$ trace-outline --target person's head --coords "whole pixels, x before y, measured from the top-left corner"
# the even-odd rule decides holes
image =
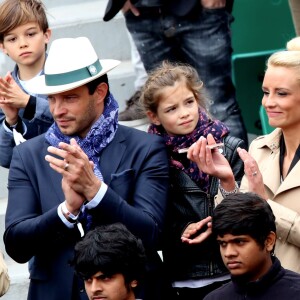
[[[141,102],[148,117],[153,124],[158,125],[162,125],[168,134],[173,135],[183,135],[191,133],[195,128],[199,119],[199,107],[206,112],[206,98],[202,82],[199,77],[196,70],[189,65],[178,63],[163,62],[159,67],[155,69],[150,73],[146,82],[142,90],[141,98]]]
[[[93,300],[96,296],[111,300],[130,300],[134,299],[134,290],[143,279],[145,271],[145,251],[140,239],[136,238],[123,224],[119,223],[108,225],[104,225],[96,228],[88,232],[82,241],[78,242],[75,247],[75,257],[73,263],[75,268],[75,272],[85,281],[85,288],[89,298]]]
[[[272,264],[271,255],[273,255],[276,238],[276,234],[275,217],[269,204],[259,196],[253,193],[238,193],[227,196],[214,210],[212,221],[212,231],[220,246],[220,250],[224,263],[230,272],[232,276],[243,276],[246,280],[253,281],[259,278],[267,272]]]
[[[52,42],[45,65],[44,71],[45,75],[37,77],[28,84],[30,90],[38,94],[48,94],[49,107],[55,121],[61,132],[66,136],[77,135],[84,138],[92,126],[103,113],[105,105],[110,105],[108,101],[109,89],[107,72],[116,67],[121,62],[111,59],[99,60],[95,50],[89,40],[85,37],[69,38],[58,39]]]
[[[276,52],[270,56],[267,62],[267,67],[264,78],[262,88],[264,95],[262,100],[262,104],[266,110],[269,120],[269,124],[273,127],[278,127],[284,130],[291,128],[300,128],[300,37],[293,39],[287,43],[287,50]]]
[[[16,63],[32,64],[42,56],[44,58],[47,45],[51,36],[51,31],[49,28],[45,8],[41,0],[5,0],[0,5],[0,45],[4,53],[10,56]]]

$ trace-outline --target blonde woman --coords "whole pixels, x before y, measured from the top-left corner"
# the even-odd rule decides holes
[[[248,152],[240,149],[239,153],[245,164],[245,175],[241,184],[241,190],[255,192],[268,201],[276,217],[277,239],[275,250],[275,255],[281,260],[283,267],[300,273],[300,182],[299,178],[300,174],[300,80],[300,38],[295,38],[287,44],[287,51],[281,51],[273,54],[267,61],[267,67],[262,87],[263,93],[262,104],[266,110],[270,125],[276,128],[272,133],[259,137],[252,142]]]

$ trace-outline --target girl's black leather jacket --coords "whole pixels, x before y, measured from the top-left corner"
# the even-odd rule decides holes
[[[189,245],[181,242],[181,236],[185,228],[191,223],[197,222],[211,215],[214,208],[214,199],[218,192],[218,188],[219,182],[217,178],[212,177],[210,187],[209,193],[204,192],[185,172],[172,168],[171,173],[171,181],[169,205],[163,244],[163,258],[167,272],[171,281],[191,279],[210,278],[227,274],[228,272],[222,261],[218,244],[212,236],[200,244],[196,245]],[[223,153],[228,160],[232,168],[237,183],[240,184],[244,171],[243,163],[237,152],[238,147],[245,148],[245,143],[241,140],[234,137],[226,136],[224,139],[224,146]]]

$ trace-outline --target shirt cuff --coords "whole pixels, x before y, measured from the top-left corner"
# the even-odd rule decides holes
[[[93,199],[86,204],[85,207],[87,210],[92,209],[99,205],[99,204],[105,195],[107,191],[108,187],[104,182],[101,182],[101,185],[99,190]]]
[[[17,131],[18,132],[24,136],[26,134],[27,130],[27,128],[25,124],[21,119],[19,116],[18,120],[18,124],[15,128]],[[11,127],[7,126],[6,122],[7,121],[3,120],[3,127],[6,132],[11,134],[11,135],[13,134],[12,129]]]
[[[75,227],[74,226],[76,225],[76,223],[72,223],[68,221],[66,217],[63,215],[62,210],[62,204],[64,203],[62,203],[58,206],[57,211],[58,215],[63,222],[67,227],[71,229]]]
[[[95,208],[101,201],[105,195],[108,188],[108,186],[103,182],[102,182],[99,190],[93,199],[86,204],[84,208],[89,209]],[[63,203],[62,203],[58,206],[57,211],[58,215],[63,222],[67,227],[73,229],[76,224],[77,223],[72,223],[68,221],[66,217],[63,215],[61,206],[62,206]]]

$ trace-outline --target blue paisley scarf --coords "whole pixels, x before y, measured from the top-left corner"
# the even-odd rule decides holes
[[[61,133],[61,132],[55,121],[46,133],[45,137],[48,142],[54,147],[58,147],[59,142],[64,142],[69,144],[71,138],[74,138],[81,148],[87,155],[94,164],[94,172],[97,177],[101,180],[103,180],[103,177],[99,168],[99,161],[98,161],[100,152],[112,141],[115,135],[118,125],[118,103],[114,98],[112,94],[109,94],[105,101],[104,109],[103,113],[93,125],[88,133],[85,138],[81,138],[77,136],[67,136]]]
[[[198,168],[197,164],[191,161],[186,158],[186,153],[182,154],[178,154],[178,150],[184,148],[189,147],[195,142],[202,136],[206,137],[210,133],[212,134],[217,143],[221,142],[223,137],[229,133],[229,129],[227,128],[225,124],[218,120],[211,120],[207,114],[199,108],[199,120],[194,130],[190,134],[173,136],[168,135],[164,128],[160,125],[151,124],[148,130],[149,133],[155,134],[161,136],[164,140],[167,148],[169,159],[170,166],[183,171],[195,182],[203,191],[208,192],[210,183],[209,182],[209,175],[203,172]]]

